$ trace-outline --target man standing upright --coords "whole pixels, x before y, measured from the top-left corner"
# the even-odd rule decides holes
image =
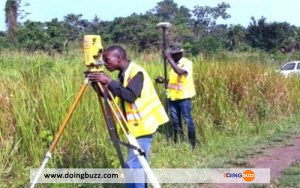
[[[192,105],[191,98],[196,95],[195,88],[193,78],[193,73],[192,62],[183,56],[183,49],[178,45],[172,45],[169,50],[164,52],[164,54],[172,69],[170,71],[168,75],[169,80],[168,81],[168,100],[170,113],[174,128],[174,141],[177,142],[177,136],[183,137],[184,135],[181,122],[181,117],[183,117],[188,128],[188,138],[192,148],[195,148],[196,141],[195,126],[191,115]]]

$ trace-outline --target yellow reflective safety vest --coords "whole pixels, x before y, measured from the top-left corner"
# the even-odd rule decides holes
[[[171,68],[168,75],[169,80],[168,85],[168,90],[167,95],[168,97],[171,101],[184,99],[193,97],[196,94],[195,89],[194,83],[193,76],[192,62],[186,58],[182,57],[179,61],[177,65],[180,68],[186,71],[187,71],[188,75],[179,75]]]
[[[129,131],[136,137],[144,136],[145,135],[149,135],[155,132],[159,125],[161,125],[169,121],[169,119],[159,98],[155,90],[151,80],[147,72],[140,66],[132,62],[131,62],[125,71],[123,86],[126,87],[130,81],[138,72],[142,72],[143,76],[143,88],[141,92],[141,96],[133,103],[129,103],[124,101],[126,117],[128,124]],[[120,105],[120,98],[117,97],[117,101],[118,101]]]

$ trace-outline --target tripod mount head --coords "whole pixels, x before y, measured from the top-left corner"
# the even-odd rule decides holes
[[[104,70],[103,66],[104,64],[102,57],[103,48],[101,42],[101,37],[98,35],[84,35],[84,41],[83,45],[84,49],[84,54],[85,64],[88,68],[89,69],[88,72],[103,72]]]

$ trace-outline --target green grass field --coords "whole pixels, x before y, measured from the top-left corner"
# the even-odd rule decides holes
[[[261,57],[254,54],[224,54],[218,57],[208,58],[200,56],[191,58],[194,63],[194,78],[197,92],[197,96],[193,99],[193,115],[197,128],[198,146],[195,151],[191,151],[187,141],[175,145],[166,135],[172,127],[162,126],[156,135],[152,149],[151,166],[156,168],[193,167],[220,167],[243,166],[245,157],[260,152],[260,148],[264,147],[277,140],[296,133],[300,100],[298,96],[300,92],[300,81],[298,77],[286,78],[274,72],[274,64],[266,62]],[[0,52],[0,59],[0,187],[23,187],[29,184],[29,169],[39,167],[41,161],[78,89],[83,81],[85,68],[81,50],[76,50],[69,54],[50,56],[41,53],[29,54],[22,52]],[[120,166],[112,145],[109,141],[107,132],[94,90],[89,88],[79,105],[61,139],[47,167],[75,168],[116,168]],[[162,61],[159,53],[145,54],[130,52],[131,59],[144,66],[153,79],[158,75],[162,75],[163,70]],[[162,100],[164,99],[162,85],[155,85]],[[68,185],[72,187],[77,185]]]
[[[278,179],[276,185],[281,188],[291,187],[295,188],[299,188],[300,186],[299,181],[300,183],[300,161],[295,161],[291,166],[284,170],[283,175],[283,176]]]

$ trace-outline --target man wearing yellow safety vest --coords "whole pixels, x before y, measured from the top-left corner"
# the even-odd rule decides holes
[[[168,117],[157,95],[150,78],[146,71],[142,67],[135,63],[128,60],[125,49],[117,45],[112,45],[104,50],[103,55],[103,60],[105,63],[105,67],[111,72],[119,70],[118,80],[113,80],[108,76],[105,73],[89,74],[88,77],[92,82],[100,82],[105,85],[110,90],[120,103],[120,106],[127,120],[130,132],[136,137],[139,144],[144,151],[146,156],[146,159],[149,160],[150,151],[153,135],[158,127],[159,126],[169,121]],[[129,168],[142,168],[142,167],[138,159],[134,154],[133,150],[129,148],[128,155],[128,159],[125,164]],[[146,184],[137,184],[133,185],[127,184],[126,187],[144,187]]]
[[[188,138],[192,148],[195,148],[196,140],[195,127],[191,113],[192,107],[191,98],[195,96],[196,93],[193,79],[193,75],[192,62],[183,56],[183,49],[178,45],[172,45],[164,54],[172,69],[170,71],[168,75],[169,80],[168,81],[168,90],[167,94],[168,100],[171,119],[172,119],[174,128],[174,141],[177,142],[177,136],[184,137],[181,122],[182,115],[188,128]]]

